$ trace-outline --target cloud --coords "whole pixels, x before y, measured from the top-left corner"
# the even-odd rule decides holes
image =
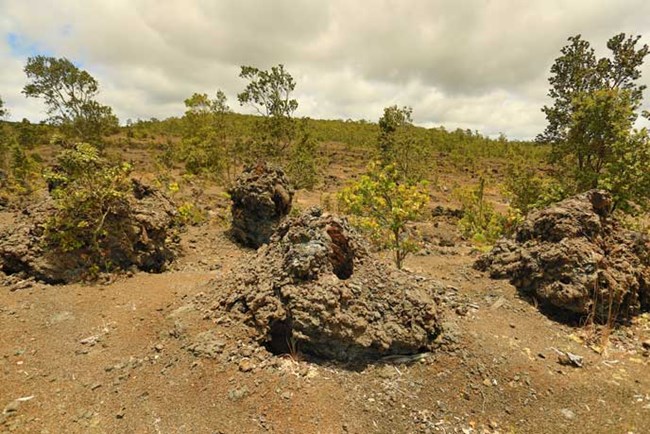
[[[532,138],[545,127],[540,108],[546,101],[548,70],[569,35],[580,33],[602,51],[606,40],[617,32],[641,34],[650,30],[650,2],[639,0],[590,0],[562,1],[477,0],[460,2],[453,0],[333,0],[328,2],[313,0],[193,0],[114,0],[107,2],[95,0],[0,0],[0,33],[6,36],[0,46],[0,93],[15,117],[44,118],[39,101],[27,100],[19,93],[25,81],[22,70],[26,57],[36,51],[69,58],[85,67],[101,84],[101,101],[111,105],[121,119],[175,116],[183,112],[182,101],[194,92],[215,93],[218,88],[224,90],[234,108],[247,112],[236,103],[236,95],[246,84],[238,77],[239,65],[253,65],[266,68],[282,62],[296,79],[300,115],[325,118],[377,119],[387,104],[413,105],[415,122],[423,125],[468,128],[492,135],[502,131],[510,137]],[[647,84],[650,72],[646,64],[643,80]]]

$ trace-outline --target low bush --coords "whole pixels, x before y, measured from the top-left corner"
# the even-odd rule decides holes
[[[514,210],[510,211],[507,215],[500,214],[494,208],[493,204],[486,200],[485,195],[485,190],[486,184],[485,179],[481,177],[477,186],[473,186],[457,189],[454,193],[455,198],[460,201],[463,215],[458,224],[462,234],[480,247],[489,247],[497,240],[504,235],[510,233],[521,219],[521,214]]]
[[[56,210],[46,223],[44,240],[48,248],[65,253],[76,252],[91,274],[101,271],[110,271],[121,258],[114,255],[115,251],[125,252],[122,256],[127,257],[134,248],[130,241],[134,238],[129,199],[133,187],[129,175],[132,168],[127,164],[110,164],[101,158],[96,148],[87,144],[79,144],[73,148],[64,150],[57,158],[57,164],[54,169],[45,174],[51,194],[55,201]]]

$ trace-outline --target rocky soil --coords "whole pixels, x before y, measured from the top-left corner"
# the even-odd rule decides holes
[[[51,285],[19,273],[0,277],[0,432],[77,433],[464,433],[645,433],[650,423],[650,314],[634,315],[625,326],[614,328],[595,347],[592,327],[557,321],[539,311],[531,295],[502,279],[497,281],[472,268],[477,256],[473,247],[461,239],[455,227],[456,213],[441,212],[417,228],[426,244],[420,253],[407,258],[405,272],[395,270],[388,256],[367,250],[343,219],[313,211],[278,224],[274,242],[256,252],[233,242],[227,234],[220,191],[204,194],[201,205],[209,209],[209,220],[180,234],[181,255],[160,275],[132,270],[103,282]],[[571,236],[545,241],[538,254],[562,244],[603,249],[599,267],[618,280],[619,261],[628,261],[633,269],[641,269],[642,255],[630,256],[629,234],[612,227],[594,197],[557,210],[544,231],[530,222],[523,246],[542,241],[542,233],[559,230]],[[318,203],[320,192],[297,191],[295,205],[305,210]],[[11,233],[22,217],[0,210],[0,232]],[[432,190],[433,199],[445,209],[454,208],[447,190]],[[342,361],[337,359],[337,346],[346,348],[359,359]],[[342,180],[351,177],[346,158],[336,173]],[[600,243],[620,236],[625,253],[616,253],[617,244]],[[440,185],[453,185],[458,179],[442,173]],[[385,293],[390,289],[406,294],[397,300]],[[557,273],[577,278],[567,266]],[[580,232],[596,233],[581,240]]]

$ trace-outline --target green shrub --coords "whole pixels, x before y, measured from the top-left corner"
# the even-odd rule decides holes
[[[394,256],[395,263],[398,268],[402,267],[404,258],[410,253],[417,250],[417,245],[409,236],[407,228],[408,224],[421,218],[429,199],[425,183],[409,185],[401,181],[403,177],[393,164],[382,168],[381,163],[375,162],[369,166],[367,174],[363,175],[358,182],[343,190],[339,195],[339,209],[353,216],[352,223],[369,233],[373,240],[379,245],[394,251]]]
[[[322,161],[317,154],[319,153],[318,144],[309,135],[305,134],[301,140],[293,146],[286,169],[287,173],[295,188],[303,188],[311,190],[316,186],[321,177],[321,171]]]
[[[185,202],[178,207],[178,219],[181,224],[190,225],[198,225],[204,222],[206,218],[199,208],[194,204],[190,202]]]
[[[539,169],[535,168],[522,158],[515,158],[508,166],[506,171],[505,186],[505,191],[506,195],[510,200],[511,206],[517,210],[523,215],[528,214],[531,210],[545,207],[566,197],[566,190],[555,178],[548,176],[544,176]]]
[[[485,179],[481,177],[477,186],[468,187],[457,189],[454,193],[455,197],[461,202],[461,208],[463,212],[463,217],[458,221],[459,228],[464,237],[468,238],[481,247],[486,247],[492,244],[501,237],[513,230],[515,225],[520,219],[520,214],[515,211],[506,216],[496,212],[492,204],[485,199]]]
[[[59,154],[56,168],[45,175],[57,210],[45,225],[45,243],[48,248],[64,253],[77,252],[80,260],[90,272],[109,271],[116,265],[108,253],[118,251],[130,252],[134,247],[128,242],[132,237],[133,228],[129,220],[131,209],[128,198],[133,189],[129,175],[132,168],[127,164],[110,164],[100,158],[97,149],[87,144],[80,144]]]

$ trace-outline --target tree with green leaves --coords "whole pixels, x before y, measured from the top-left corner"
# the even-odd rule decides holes
[[[8,112],[4,105],[4,102],[1,96],[0,97],[0,120],[8,115]]]
[[[360,178],[358,182],[344,189],[338,196],[340,209],[353,216],[353,223],[367,231],[376,243],[393,251],[396,266],[401,269],[406,256],[417,249],[417,244],[409,237],[408,224],[419,219],[422,215],[429,200],[429,196],[424,183],[412,185],[401,182],[401,176],[397,169],[394,165],[383,166],[380,162],[373,162],[369,167],[367,173]]]
[[[185,161],[187,170],[191,173],[196,174],[202,173],[208,175],[222,178],[228,183],[232,180],[236,167],[240,162],[241,156],[234,151],[234,145],[228,137],[228,126],[227,117],[231,110],[227,103],[227,97],[220,89],[213,100],[206,94],[195,93],[185,101],[186,110],[184,119],[185,123],[181,153],[181,159]]]
[[[416,134],[416,130],[412,122],[412,108],[407,106],[400,107],[394,105],[385,108],[382,117],[378,120],[379,133],[377,142],[380,162],[385,166],[394,165],[405,181],[412,183],[416,183],[426,178],[432,171],[431,148]]]
[[[568,38],[570,43],[561,50],[562,55],[556,59],[551,69],[549,97],[553,98],[553,105],[542,107],[548,123],[544,132],[538,137],[538,141],[552,144],[552,160],[558,169],[559,178],[569,192],[578,192],[593,188],[604,188],[613,192],[615,208],[631,209],[632,204],[647,206],[650,189],[638,188],[650,183],[648,171],[643,169],[633,174],[634,168],[650,165],[647,132],[633,129],[642,103],[645,86],[638,83],[641,73],[641,67],[649,49],[647,45],[637,47],[640,36],[627,36],[622,33],[612,37],[606,44],[611,53],[610,57],[597,58],[594,49],[579,35]],[[629,165],[621,165],[622,160],[628,161]],[[626,184],[633,181],[636,185]]]
[[[396,158],[397,149],[398,133],[404,128],[412,125],[412,108],[405,106],[401,108],[396,105],[384,108],[384,112],[378,123],[380,130],[378,141],[380,156],[382,163],[387,165],[393,163]]]
[[[250,66],[242,66],[239,76],[249,81],[244,91],[238,94],[238,99],[241,105],[248,105],[254,108],[262,118],[260,131],[262,135],[261,139],[266,146],[264,153],[268,156],[277,156],[285,151],[294,139],[296,126],[293,116],[298,107],[298,102],[290,96],[295,89],[296,84],[292,76],[285,70],[284,65],[280,64],[267,71]]]
[[[110,107],[101,104],[95,100],[99,90],[98,81],[86,71],[80,69],[67,59],[43,56],[39,55],[28,59],[24,69],[29,81],[22,91],[27,97],[42,98],[46,105],[50,123],[61,127],[67,135],[86,141],[98,142],[102,136],[110,132],[118,126],[118,120]]]

